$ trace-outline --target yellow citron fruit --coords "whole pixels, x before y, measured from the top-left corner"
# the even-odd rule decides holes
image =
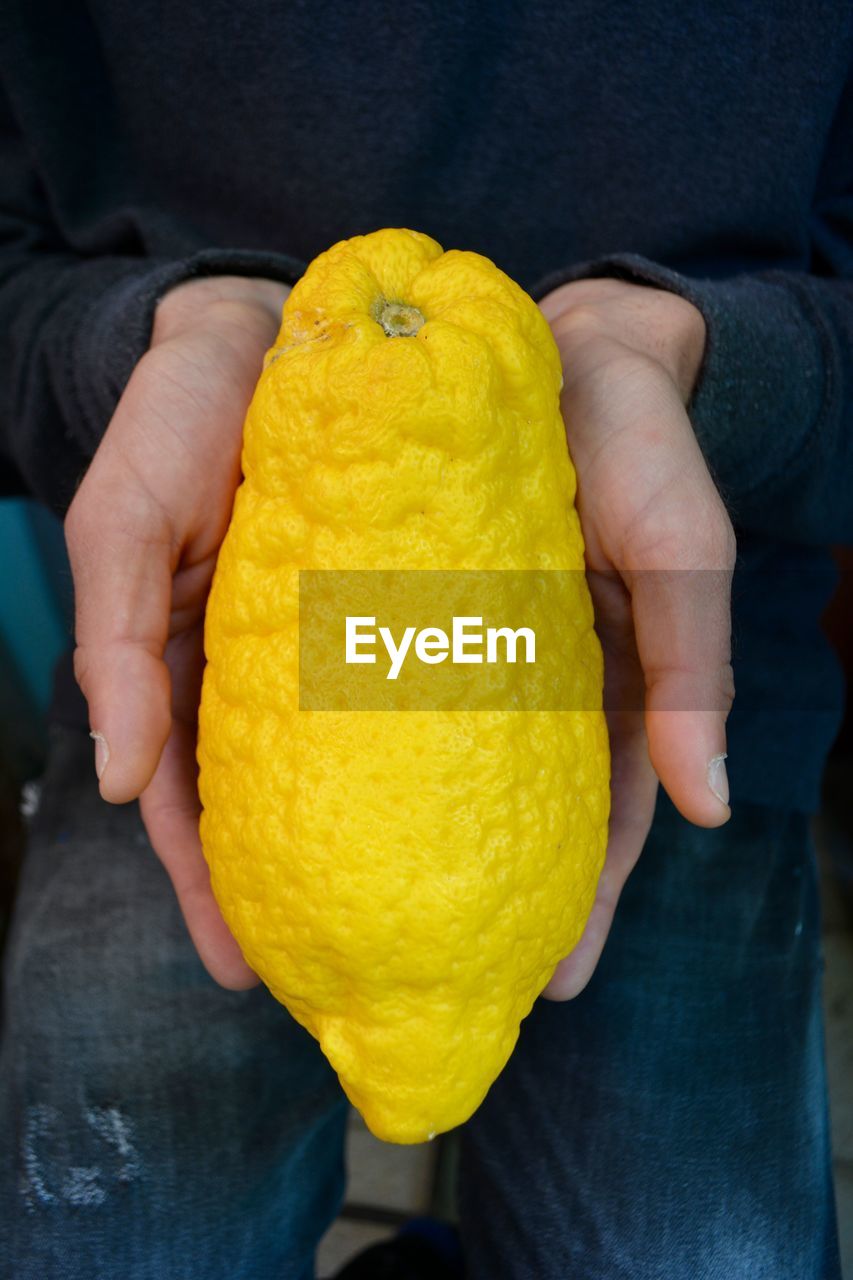
[[[218,903],[247,960],[273,994],[319,1041],[349,1097],[377,1137],[396,1142],[420,1142],[469,1118],[507,1061],[523,1020],[559,962],[578,943],[592,905],[605,848],[609,801],[608,739],[602,707],[602,664],[585,577],[582,536],[574,504],[575,482],[560,412],[561,362],[549,325],[531,298],[488,259],[474,252],[450,251],[411,229],[386,229],[338,243],[311,263],[285,304],[280,334],[267,359],[244,426],[243,474],[208,603],[199,738],[202,841]],[[299,569],[331,570],[566,570],[564,659],[572,674],[574,710],[299,710]]]

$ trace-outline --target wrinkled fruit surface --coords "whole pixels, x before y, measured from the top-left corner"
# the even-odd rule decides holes
[[[248,962],[278,1000],[317,1037],[348,1095],[377,1137],[415,1143],[461,1123],[476,1109],[509,1057],[523,1019],[560,960],[582,935],[603,861],[609,802],[608,736],[601,706],[602,665],[585,578],[574,572],[564,649],[581,694],[580,710],[299,711],[298,569],[583,569],[583,543],[574,504],[575,482],[559,408],[561,362],[547,322],[531,299],[489,260],[472,252],[448,251],[417,231],[388,229],[337,244],[314,261],[288,298],[276,347],[269,354],[245,423],[242,483],[219,559],[208,607],[199,742],[202,841],[218,903]]]

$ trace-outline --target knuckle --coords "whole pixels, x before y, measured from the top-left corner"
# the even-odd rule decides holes
[[[165,361],[164,352],[168,349],[165,343],[157,348],[150,348],[141,356],[133,370],[125,395],[130,391],[136,396],[140,396],[146,399],[157,394],[163,378]]]
[[[717,502],[717,510],[711,514],[705,525],[704,542],[704,551],[712,567],[729,570],[733,569],[735,563],[737,550],[736,538],[733,527],[721,503]]]
[[[136,364],[124,394],[126,417],[135,424],[142,420],[150,420],[163,424],[192,409],[193,391],[205,381],[199,371],[204,362],[190,337],[182,336],[167,339],[146,351]]]
[[[569,330],[597,327],[599,320],[599,315],[597,307],[589,301],[575,301],[561,313],[558,322],[560,327]]]
[[[730,661],[726,661],[720,666],[716,687],[716,691],[718,699],[718,709],[722,712],[723,716],[727,717],[733,705],[735,697],[735,687],[733,669]]]
[[[71,551],[77,542],[79,525],[79,503],[78,498],[76,495],[66,512],[63,522],[63,531],[66,544]]]
[[[684,495],[683,500],[650,504],[629,527],[629,542],[643,561],[675,569],[707,569],[730,573],[734,567],[737,548],[733,527],[715,491],[711,502],[703,501],[696,493]]]
[[[668,503],[655,502],[645,505],[626,524],[623,535],[624,547],[624,559],[629,566],[644,569],[685,569],[690,567],[695,558],[690,524],[686,524],[678,508]]]
[[[603,328],[603,320],[600,308],[590,301],[581,300],[574,302],[558,314],[552,325],[556,339],[560,342],[569,344],[602,334]]]
[[[91,505],[89,501],[89,487],[84,479],[65,515],[63,526],[64,537],[72,561],[79,556],[81,550],[88,546],[92,537]]]
[[[75,679],[77,683],[87,700],[91,691],[93,666],[90,652],[85,646],[77,645],[73,653],[73,670]]]

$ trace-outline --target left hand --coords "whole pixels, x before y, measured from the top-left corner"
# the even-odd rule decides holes
[[[704,318],[691,303],[669,292],[608,279],[579,281],[557,288],[540,303],[562,354],[564,373],[562,407],[570,451],[578,478],[578,508],[585,540],[587,569],[605,661],[605,704],[612,754],[612,803],[608,848],[594,906],[582,940],[557,968],[544,994],[553,999],[570,999],[585,987],[600,957],[622,887],[640,854],[652,821],[659,780],[682,815],[697,826],[716,827],[729,820],[725,722],[734,695],[730,656],[730,585],[735,556],[734,533],[685,411],[705,352]]]
[[[275,339],[288,287],[272,280],[224,276],[188,280],[168,291],[156,307],[150,346],[134,370],[67,515],[65,529],[75,586],[76,626],[75,673],[88,702],[101,795],[109,802],[124,803],[137,798],[150,841],[168,872],[197,951],[212,977],[229,989],[244,989],[257,983],[215,901],[200,842],[196,755],[196,728],[203,663],[203,615],[219,548],[227,528],[239,479],[243,421],[267,350]]]

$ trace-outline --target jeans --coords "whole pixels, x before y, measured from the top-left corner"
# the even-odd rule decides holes
[[[460,1228],[472,1280],[840,1280],[833,1204],[820,998],[821,958],[816,872],[805,816],[742,804],[718,832],[690,828],[662,797],[651,837],[623,896],[604,956],[586,992],[566,1005],[537,1001],[507,1067],[461,1135]],[[0,1280],[310,1280],[316,1242],[334,1216],[343,1192],[346,1103],[334,1075],[311,1037],[262,988],[236,993],[217,988],[196,957],[165,873],[148,845],[136,806],[109,807],[98,796],[87,736],[56,727],[39,809],[34,818],[6,954],[0,1076]]]

